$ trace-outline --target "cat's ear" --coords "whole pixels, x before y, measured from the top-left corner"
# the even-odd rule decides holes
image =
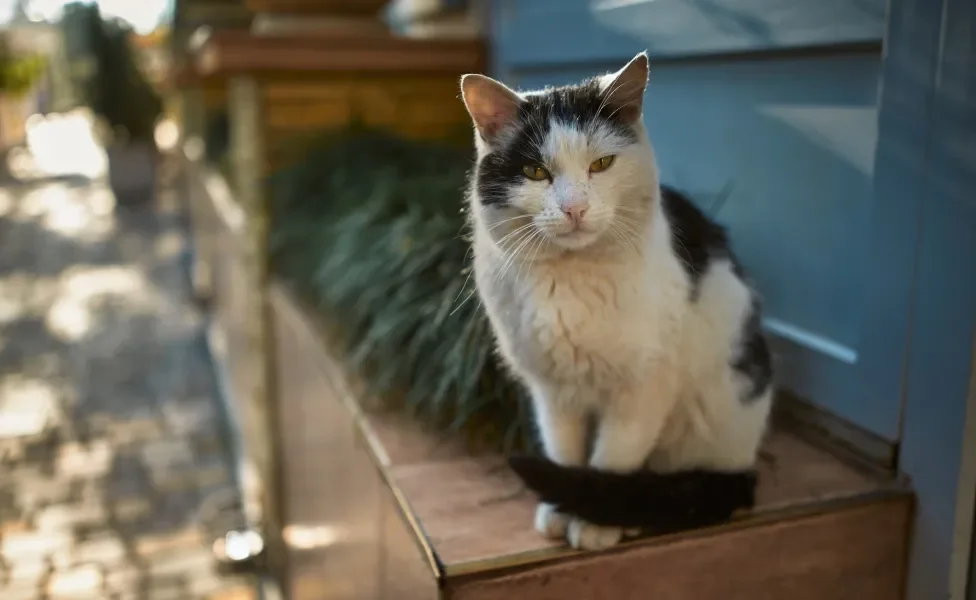
[[[487,76],[476,74],[463,75],[461,82],[462,97],[476,127],[483,138],[490,143],[504,130],[516,121],[522,101],[518,94],[503,84]]]
[[[643,99],[649,76],[648,56],[646,52],[641,52],[619,71],[605,76],[604,83],[604,94],[607,99],[606,105],[614,113],[622,118],[627,122],[637,121],[642,116]]]

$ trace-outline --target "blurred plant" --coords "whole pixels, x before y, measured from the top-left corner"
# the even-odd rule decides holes
[[[4,94],[23,95],[32,89],[44,72],[46,67],[46,60],[40,56],[27,56],[25,57],[0,59],[0,89]]]
[[[133,33],[130,27],[119,19],[102,19],[96,4],[72,3],[66,7],[61,24],[66,52],[73,64],[72,72],[80,103],[88,106],[103,119],[113,132],[134,141],[152,141],[156,123],[162,112],[162,101],[140,68],[132,39]]]
[[[12,50],[4,38],[0,37],[0,90],[3,94],[19,96],[30,91],[45,72],[47,63],[44,57],[35,55],[19,56]]]
[[[466,224],[462,191],[470,161],[466,153],[444,144],[412,141],[358,126],[317,143],[300,162],[275,174],[271,179],[273,232],[271,237],[272,267],[302,294],[337,332],[351,367],[362,374],[372,394],[443,431],[464,431],[471,442],[509,449],[531,444],[531,429],[523,391],[504,372],[495,355],[493,333],[474,290],[469,263],[469,244],[463,237]]]

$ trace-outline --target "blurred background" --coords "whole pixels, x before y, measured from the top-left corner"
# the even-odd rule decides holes
[[[976,600],[972,579],[976,476],[976,395],[973,391],[976,281],[965,269],[976,259],[976,51],[976,3],[965,0],[0,0],[0,598],[295,599],[537,598],[550,579],[544,560],[575,560],[531,531],[532,499],[513,490],[499,456],[538,449],[527,398],[495,358],[493,337],[471,282],[464,182],[472,165],[472,130],[457,87],[463,73],[484,72],[523,89],[565,84],[617,69],[642,49],[652,58],[644,118],[658,155],[663,182],[685,191],[701,209],[730,230],[736,249],[762,295],[778,372],[776,435],[763,457],[785,522],[766,553],[710,567],[725,590],[742,588],[743,597],[836,597]],[[607,581],[582,558],[552,581],[624,598],[654,573],[632,547],[609,558],[626,574]],[[829,515],[828,536],[791,570],[781,559],[810,515]],[[711,598],[688,575],[682,586],[691,599]],[[534,577],[546,580],[534,593],[514,591]],[[750,520],[746,536],[765,531]]]

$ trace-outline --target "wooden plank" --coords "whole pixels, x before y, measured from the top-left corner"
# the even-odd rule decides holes
[[[417,543],[413,529],[403,519],[396,497],[387,488],[385,492],[382,518],[383,524],[382,566],[380,574],[381,600],[436,600],[439,596],[439,580],[432,572],[422,552],[418,551]]]
[[[253,35],[247,32],[229,30],[216,32],[202,44],[196,53],[197,70],[204,76],[225,75],[238,72],[283,74],[316,73],[404,73],[404,78],[425,73],[446,73],[455,74],[482,70],[484,63],[484,45],[478,40],[414,40],[390,36],[354,37],[319,35],[307,32],[291,35]]]
[[[389,0],[245,0],[244,3],[249,11],[263,13],[291,13],[309,15],[330,14],[348,16],[377,16]]]
[[[286,314],[276,310],[273,314],[276,344],[277,390],[284,488],[283,526],[290,532],[301,532],[303,528],[319,532],[320,544],[292,544],[290,555],[290,599],[299,600],[380,598],[380,545],[386,492],[368,453],[357,436],[354,416],[342,405],[327,373],[321,369],[315,354],[310,354]]]
[[[540,537],[532,527],[536,499],[526,493],[498,456],[463,456],[456,445],[426,440],[414,426],[399,419],[372,424],[391,461],[391,474],[401,488],[449,575],[492,567],[500,560],[504,563],[564,557],[567,552],[562,546]],[[764,446],[756,514],[767,515],[842,498],[852,498],[890,488],[885,480],[863,472],[790,434],[775,431]],[[409,440],[420,447],[410,448],[403,440]],[[393,437],[392,443],[387,447],[388,435]],[[421,447],[432,453],[427,457]]]
[[[412,78],[382,75],[327,74],[320,78],[301,80],[267,78],[262,87],[266,118],[267,158],[271,167],[286,164],[292,157],[294,142],[307,142],[313,134],[343,127],[355,120],[370,126],[388,129],[404,137],[420,139],[454,139],[468,130],[470,121],[462,102],[458,99],[457,78],[452,75],[422,75]]]
[[[586,598],[596,600],[645,600],[652,597],[673,600],[897,600],[902,594],[906,541],[910,517],[910,504],[900,500],[891,500],[724,532],[720,535],[691,537],[666,543],[623,548],[600,554],[589,554],[570,561],[524,569],[497,576],[485,576],[449,583],[447,597],[453,600],[561,600],[567,598]]]

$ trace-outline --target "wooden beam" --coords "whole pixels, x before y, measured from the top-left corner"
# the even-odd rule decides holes
[[[457,40],[419,40],[399,38],[386,34],[351,38],[334,35],[325,36],[312,34],[260,36],[241,31],[217,31],[196,51],[195,68],[203,77],[248,73],[320,73],[324,72],[347,73],[384,73],[407,71],[414,76],[420,73],[456,73],[484,69],[485,49],[481,41]]]
[[[322,15],[351,16],[376,16],[390,0],[246,0],[245,4],[250,11],[257,13],[315,14]]]

